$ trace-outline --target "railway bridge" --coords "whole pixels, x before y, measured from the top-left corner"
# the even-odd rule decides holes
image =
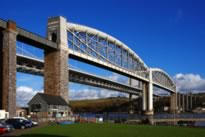
[[[69,81],[118,91],[128,93],[132,98],[132,95],[142,95],[142,107],[144,114],[152,116],[154,114],[153,107],[153,87],[155,86],[165,90],[170,93],[170,112],[174,114],[177,110],[177,97],[176,86],[172,78],[166,72],[161,69],[148,67],[140,57],[131,49],[125,44],[119,40],[103,32],[93,28],[69,22],[63,17],[53,17],[48,19],[47,30],[47,38],[42,37],[29,31],[17,26],[15,22],[9,20],[9,21],[0,20],[0,99],[0,109],[4,109],[9,112],[11,117],[15,115],[16,101],[16,72],[20,72],[43,76],[44,78],[44,93],[52,95],[60,95],[69,103],[69,93],[68,89]],[[128,77],[130,80],[129,84],[124,84],[112,81],[105,78],[72,69],[68,64],[70,58],[84,62]],[[42,60],[27,56],[18,53],[16,43],[21,42],[40,49],[44,50],[44,59]],[[134,81],[138,81],[138,86],[134,85]]]

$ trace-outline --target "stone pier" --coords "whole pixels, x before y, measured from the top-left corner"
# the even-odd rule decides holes
[[[3,96],[2,98],[3,94],[3,33],[4,32],[0,31],[0,109],[4,109],[2,108],[3,106],[2,107],[3,101],[2,103],[3,100]]]
[[[17,34],[16,27],[16,23],[12,21],[8,21],[7,24],[7,29],[3,31],[3,39],[1,40],[0,41],[2,41],[2,46],[1,44],[2,52],[4,54],[0,55],[3,56],[2,64],[1,69],[3,77],[2,88],[3,90],[1,91],[2,99],[2,109],[3,109],[9,112],[10,117],[12,117],[16,115],[16,38]]]
[[[68,103],[68,78],[68,57],[69,51],[68,53],[67,35],[67,31],[66,26],[67,28],[67,22],[65,18],[61,17],[53,17],[55,18],[50,18],[48,21],[48,39],[58,44],[58,49],[56,50],[50,51],[46,51],[45,54],[44,74],[44,79],[45,93],[47,94],[54,95],[58,95],[62,96]]]

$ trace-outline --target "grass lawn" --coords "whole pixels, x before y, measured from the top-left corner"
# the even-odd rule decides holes
[[[205,129],[201,128],[195,128],[181,127],[151,126],[136,125],[116,124],[75,124],[71,125],[54,125],[45,127],[38,129],[34,129],[30,132],[20,136],[21,137],[205,137]]]

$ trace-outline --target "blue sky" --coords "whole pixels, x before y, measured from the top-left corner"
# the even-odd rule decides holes
[[[18,25],[31,31],[44,36],[46,35],[46,25],[48,17],[61,15],[67,18],[68,21],[86,25],[103,31],[117,38],[125,43],[139,55],[149,67],[158,67],[164,70],[177,80],[182,77],[188,81],[195,79],[198,83],[202,83],[199,87],[203,87],[205,75],[205,62],[204,64],[205,57],[204,53],[205,49],[205,1],[201,0],[120,0],[105,0],[101,1],[91,0],[84,1],[76,0],[52,0],[48,1],[32,0],[15,0],[11,1],[1,1],[0,18],[7,20],[8,19],[12,19],[16,21]],[[43,86],[43,78],[41,78],[30,76],[30,79],[41,79],[40,86],[34,86],[24,82],[19,82],[22,77],[29,77],[18,72],[17,81],[17,86],[23,85],[32,87],[39,91]]]

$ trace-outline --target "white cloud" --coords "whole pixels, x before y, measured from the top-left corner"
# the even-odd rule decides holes
[[[166,96],[170,95],[170,93],[162,89],[155,87],[154,88],[154,94],[157,95]]]
[[[114,81],[120,82],[126,84],[128,84],[128,80],[129,80],[127,77],[120,75],[116,73],[111,73],[113,74],[107,77],[107,78]]]
[[[205,92],[205,79],[200,76],[201,75],[195,74],[186,74],[178,73],[180,74],[176,74],[174,77],[174,79],[177,85],[177,90],[181,92],[187,93],[192,92],[197,93],[201,92]]]
[[[110,90],[92,87],[81,85],[80,84],[80,88],[71,88],[69,92],[69,98],[72,100],[94,99],[102,98],[115,97],[119,96],[128,97],[128,94]],[[175,82],[177,83],[177,87],[178,91],[186,93],[191,92],[197,93],[198,92],[205,92],[205,79],[200,76],[201,75],[193,74],[185,74],[179,73],[181,74],[176,74],[174,77]],[[17,105],[20,106],[26,106],[27,104],[34,95],[39,92],[43,92],[43,90],[40,91],[32,89],[31,87],[23,86],[19,86],[17,89],[17,97],[16,95],[17,101]],[[109,76],[110,79],[118,81],[119,79],[123,79],[126,81],[124,77],[120,75],[113,73],[113,75]],[[166,91],[155,88],[154,91],[155,94],[159,94],[164,95],[168,93]],[[70,86],[75,84],[73,84],[71,82]]]
[[[71,99],[75,100],[88,99],[97,99],[98,97],[95,90],[84,89],[80,90],[71,89],[69,94],[70,98]]]
[[[126,97],[128,96],[128,94],[122,93],[115,91],[108,90],[104,89],[96,88],[92,87],[94,88],[87,89],[87,88],[79,90],[77,90],[71,89],[69,95],[70,95],[70,99],[73,100],[77,100],[92,99],[104,98],[113,97],[119,97],[117,96]]]
[[[27,106],[27,104],[32,98],[35,94],[39,92],[43,92],[43,90],[39,91],[38,90],[34,90],[30,87],[24,86],[19,86],[18,88],[17,86],[17,91],[16,95],[17,94],[16,96],[17,106],[21,106],[22,107]]]

